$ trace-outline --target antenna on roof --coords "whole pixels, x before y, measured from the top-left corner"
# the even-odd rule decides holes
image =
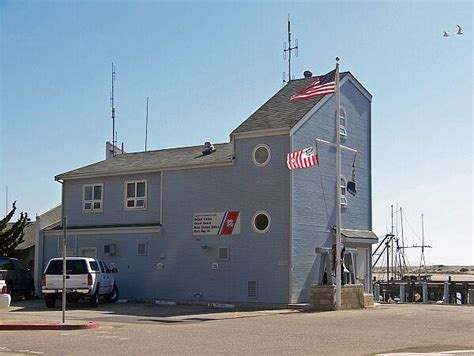
[[[148,126],[148,122],[149,104],[149,97],[147,97],[146,104],[146,119],[145,136],[145,145],[144,149],[146,153],[147,151],[147,138]]]
[[[283,79],[282,84],[287,83],[294,79],[294,76],[291,75],[291,58],[292,52],[294,49],[296,57],[298,57],[298,39],[295,40],[295,45],[296,46],[292,47],[291,38],[291,31],[290,14],[288,14],[288,45],[285,41],[283,44],[283,56],[284,60],[288,60],[288,79]]]
[[[9,211],[9,203],[8,188],[8,184],[6,187],[6,202],[5,211],[5,215],[8,215]]]
[[[115,74],[116,74],[115,70],[115,66],[113,62],[112,63],[111,84],[111,89],[112,87],[110,100],[111,102],[111,108],[112,128],[112,156],[116,155],[115,149],[117,141],[116,141],[115,120],[115,116],[114,95],[114,90]]]

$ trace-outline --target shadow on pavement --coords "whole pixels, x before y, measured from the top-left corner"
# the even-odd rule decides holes
[[[191,316],[202,314],[214,314],[229,313],[247,311],[255,311],[258,309],[252,308],[227,309],[219,308],[214,308],[197,305],[160,305],[149,303],[127,302],[129,303],[100,303],[97,308],[90,307],[87,302],[79,302],[77,303],[67,303],[67,312],[71,313],[84,311],[92,313],[98,317],[93,317],[94,320],[100,320],[101,318],[113,316],[129,316],[153,318],[158,318],[154,321],[161,322],[175,322],[173,321],[165,321],[159,318]],[[44,312],[47,313],[61,311],[61,302],[58,301],[56,307],[51,309],[46,308],[44,300],[40,299],[25,301],[18,300],[11,303],[10,313]],[[188,318],[188,321],[200,322],[205,321],[216,320],[217,319],[199,318]],[[187,319],[180,319],[185,321]]]

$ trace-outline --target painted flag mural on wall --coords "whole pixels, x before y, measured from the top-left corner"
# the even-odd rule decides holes
[[[290,170],[294,169],[305,168],[313,166],[319,164],[318,156],[315,152],[314,147],[309,147],[304,149],[290,153],[288,153],[287,158],[287,165]]]
[[[289,100],[298,100],[309,99],[313,97],[318,96],[329,94],[335,92],[335,77],[336,71],[334,70],[323,76],[317,78],[316,81],[302,91],[297,94],[293,95]]]

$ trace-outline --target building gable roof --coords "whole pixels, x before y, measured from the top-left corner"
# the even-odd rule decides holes
[[[233,135],[251,131],[285,129],[290,129],[310,111],[318,102],[322,100],[325,96],[317,96],[313,98],[305,100],[297,100],[291,101],[290,98],[312,84],[318,77],[312,77],[292,80],[288,83],[258,109],[246,120],[235,129],[230,135]],[[348,72],[340,73],[340,79],[342,80]]]
[[[212,166],[231,163],[233,159],[233,147],[232,143],[215,144],[216,152],[202,157],[202,146],[197,146],[168,149],[144,152],[128,153],[117,155],[115,157],[57,175],[55,180],[69,179],[150,172],[164,170],[171,170]],[[310,99],[290,101],[290,98],[312,84],[319,77],[312,77],[293,80],[289,82],[232,132],[231,137],[238,134],[255,135],[262,131],[267,133],[278,134],[282,132],[289,132],[319,103],[324,104],[322,100],[328,96],[318,96]],[[343,72],[340,77],[341,81],[346,77],[355,81],[359,88],[364,91],[364,95],[370,95],[360,83],[354,78],[350,72]]]
[[[61,221],[62,212],[61,205],[59,205],[38,216],[39,220],[29,223],[24,227],[24,233],[23,242],[19,244],[16,248],[16,250],[25,250],[35,245],[36,241],[36,224],[40,223],[39,229],[42,229],[53,224],[57,223]]]
[[[203,146],[197,146],[177,148],[131,153],[126,153],[117,155],[112,158],[60,174],[55,177],[56,180],[86,177],[110,175],[115,175],[165,170],[176,169],[181,169],[205,166],[219,165],[232,162],[232,143],[223,143],[221,144],[215,144],[216,151],[208,155],[203,156],[202,153]]]

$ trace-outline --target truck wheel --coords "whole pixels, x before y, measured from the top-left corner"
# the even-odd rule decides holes
[[[112,292],[106,295],[106,301],[110,303],[115,303],[118,299],[119,295],[119,291],[118,287],[114,284]]]
[[[99,303],[99,289],[100,285],[98,285],[97,284],[96,291],[93,296],[91,296],[90,302],[90,306],[93,307],[97,307]]]
[[[35,290],[34,285],[30,285],[26,291],[25,290],[24,296],[26,300],[30,300],[34,298],[35,296]]]
[[[49,308],[53,308],[55,307],[56,299],[53,295],[53,297],[50,297],[46,296],[45,299],[46,307]]]

